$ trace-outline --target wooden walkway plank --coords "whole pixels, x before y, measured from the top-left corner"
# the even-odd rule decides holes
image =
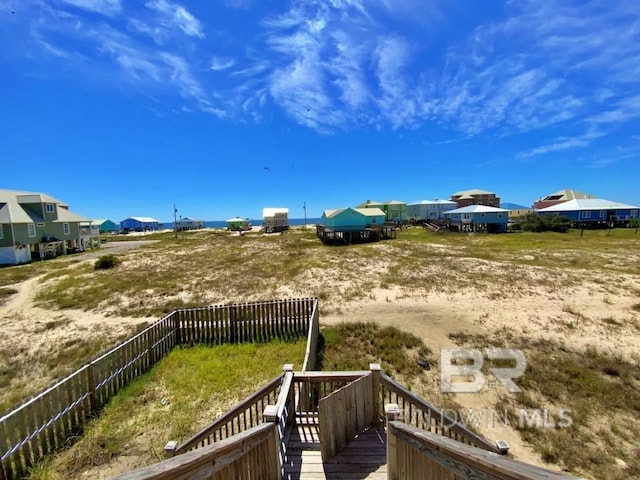
[[[297,480],[302,478],[314,480],[339,479],[381,480],[387,478],[386,457],[386,433],[383,427],[372,427],[366,430],[348,443],[341,452],[332,458],[324,462],[320,451],[319,434],[319,426],[310,422],[305,417],[304,424],[297,424],[293,425],[287,448],[282,478],[286,480]]]

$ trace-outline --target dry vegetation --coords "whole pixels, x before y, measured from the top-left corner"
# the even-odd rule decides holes
[[[209,230],[181,234],[177,240],[172,234],[148,236],[158,243],[116,255],[120,263],[113,269],[96,271],[92,261],[76,255],[72,261],[57,259],[25,266],[0,269],[0,325],[7,334],[0,341],[0,409],[33,392],[118,339],[177,307],[282,297],[315,296],[321,299],[321,323],[334,326],[353,320],[376,323],[381,329],[375,336],[391,338],[366,355],[383,355],[394,342],[384,327],[394,325],[417,336],[431,350],[432,374],[405,374],[410,387],[432,400],[438,398],[437,365],[438,348],[457,345],[504,345],[525,350],[530,366],[523,380],[530,396],[514,398],[500,394],[482,396],[483,406],[568,405],[576,409],[576,427],[569,431],[522,431],[509,438],[514,456],[529,461],[548,461],[591,478],[638,478],[637,449],[637,392],[640,385],[636,372],[640,364],[640,237],[633,229],[561,233],[519,233],[499,235],[433,233],[414,228],[401,231],[397,240],[345,247],[323,247],[311,231],[294,230],[282,235],[247,234],[240,236]],[[363,352],[362,340],[372,327],[359,327],[334,334]],[[387,366],[428,354],[418,343],[406,351],[405,360],[391,357]],[[448,399],[468,407],[468,398]],[[495,439],[496,432],[482,432]],[[558,360],[549,367],[550,356]]]

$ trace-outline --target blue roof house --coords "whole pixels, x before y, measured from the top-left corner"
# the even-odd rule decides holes
[[[476,232],[481,231],[485,231],[489,233],[502,233],[507,231],[508,216],[509,210],[500,208],[481,205],[470,205],[464,207],[448,211],[443,214],[448,221],[450,228],[452,227],[460,231]]]
[[[538,215],[558,215],[567,217],[575,223],[579,223],[591,226],[610,226],[623,225],[636,218],[640,218],[640,207],[625,204],[602,199],[576,199],[564,202],[537,210]]]
[[[442,220],[445,218],[443,214],[446,212],[457,208],[457,203],[449,200],[424,200],[418,202],[412,203],[407,206],[407,213],[408,217],[417,220]]]
[[[130,217],[125,219],[120,222],[121,229],[126,232],[131,231],[155,231],[159,230],[159,223],[156,219],[149,217]]]

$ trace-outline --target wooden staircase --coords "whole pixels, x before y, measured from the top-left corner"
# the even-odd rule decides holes
[[[292,427],[288,442],[282,474],[283,479],[288,480],[309,479],[313,480],[328,479],[361,479],[382,480],[387,478],[386,459],[386,433],[383,425],[368,428],[354,439],[338,454],[329,460],[323,461],[321,453],[320,438],[317,417],[298,417]]]

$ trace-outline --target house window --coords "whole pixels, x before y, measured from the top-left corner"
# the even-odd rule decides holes
[[[3,226],[4,225],[0,224],[0,239],[4,239]]]
[[[606,211],[602,210],[600,212],[600,218],[605,218],[605,212]]]
[[[633,218],[637,217],[638,213],[638,210],[631,210],[630,214],[631,218]]]
[[[591,217],[591,212],[589,211],[583,211],[582,214],[582,218],[585,219],[590,219]]]
[[[36,228],[35,224],[32,223],[27,225],[28,231],[28,236],[31,237],[36,237]]]
[[[68,223],[63,223],[63,231],[64,235],[69,235],[70,233],[70,228]]]
[[[49,213],[54,213],[55,209],[53,204],[46,204],[46,212]]]

